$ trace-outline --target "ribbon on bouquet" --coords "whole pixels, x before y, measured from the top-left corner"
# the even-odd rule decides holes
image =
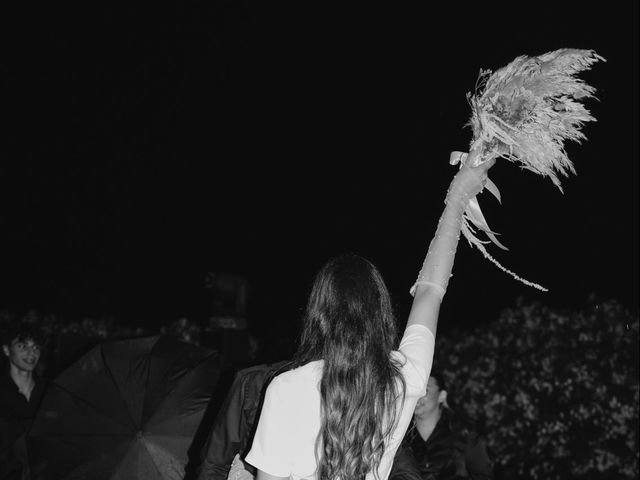
[[[491,230],[482,212],[476,195],[470,199],[464,214],[465,218],[487,235],[490,240],[500,248],[504,250],[510,250],[500,242],[495,235],[500,235]],[[457,151],[453,151],[450,155],[449,163],[452,165],[464,165],[469,153]],[[501,196],[499,190],[493,181],[488,178],[484,187],[501,203]],[[464,234],[473,243],[477,242],[486,243],[473,236],[473,232],[465,229]],[[470,234],[474,239],[469,238]]]
[[[469,202],[463,214],[463,224],[461,229],[463,234],[471,244],[480,250],[484,256],[502,270],[521,282],[542,291],[548,291],[545,287],[522,278],[502,265],[488,253],[483,244],[490,243],[487,241],[483,241],[477,238],[471,224],[483,231],[494,244],[504,250],[508,250],[508,248],[498,241],[496,237],[497,233],[492,231],[483,215],[476,196],[474,196]],[[469,154],[465,152],[454,151],[450,155],[450,164],[455,165],[457,164],[464,165]],[[501,198],[500,193],[497,187],[488,177],[484,187],[501,203]],[[480,162],[474,161],[476,167]]]

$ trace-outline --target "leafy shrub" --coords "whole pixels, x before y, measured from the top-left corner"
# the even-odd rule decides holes
[[[457,332],[438,340],[436,363],[442,370],[458,410],[473,421],[485,436],[499,468],[507,479],[567,479],[638,478],[639,469],[638,414],[639,391],[638,370],[638,319],[616,301],[592,304],[580,311],[566,312],[536,303],[524,304],[521,300],[516,307],[504,310],[496,321],[471,333]]]

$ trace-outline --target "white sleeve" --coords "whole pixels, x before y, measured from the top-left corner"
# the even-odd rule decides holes
[[[280,477],[290,477],[294,447],[290,443],[293,437],[286,405],[287,395],[283,392],[276,376],[267,388],[257,427],[251,448],[245,459],[250,464],[268,474]]]
[[[433,334],[426,326],[418,324],[412,324],[406,328],[400,344],[399,351],[404,357],[406,361],[402,369],[407,389],[406,393],[410,396],[422,396],[426,394],[426,388],[428,379],[431,371],[435,347],[435,338]]]

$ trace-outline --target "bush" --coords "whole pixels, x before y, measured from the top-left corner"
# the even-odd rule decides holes
[[[490,325],[469,333],[458,332],[437,341],[436,361],[447,381],[458,410],[474,421],[485,436],[499,468],[507,479],[567,479],[638,478],[638,409],[639,395],[638,372],[638,319],[616,301],[590,305],[582,311],[565,312],[536,303],[526,304],[519,302],[516,308],[506,310]]]

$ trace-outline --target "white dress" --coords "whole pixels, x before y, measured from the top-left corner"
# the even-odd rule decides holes
[[[321,401],[319,387],[324,362],[320,359],[279,375],[272,380],[267,389],[257,428],[250,451],[244,461],[271,475],[299,479],[316,479],[315,445],[320,429],[320,405]],[[411,325],[406,329],[398,351],[393,351],[391,355],[402,363],[401,372],[406,384],[404,404],[400,407],[398,423],[392,434],[378,470],[380,480],[386,480],[390,472],[395,454],[409,425],[418,399],[425,395],[433,358],[435,339],[431,331],[421,325]],[[371,472],[366,480],[373,480],[375,476]]]

